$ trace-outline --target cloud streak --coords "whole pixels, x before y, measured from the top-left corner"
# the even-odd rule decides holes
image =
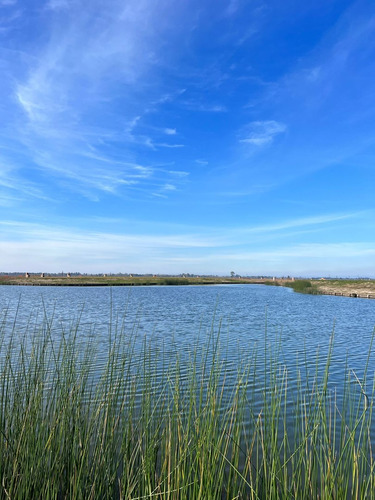
[[[142,233],[128,232],[128,234],[59,226],[52,226],[8,220],[0,222],[0,228],[3,236],[0,245],[0,250],[12,262],[24,262],[31,271],[39,271],[38,263],[43,262],[52,271],[59,271],[61,267],[78,270],[85,272],[90,269],[100,272],[118,272],[126,262],[127,269],[132,266],[140,272],[153,272],[152,266],[165,265],[168,259],[173,263],[168,267],[168,271],[178,270],[173,266],[182,261],[193,266],[190,271],[203,273],[206,265],[206,272],[222,272],[231,261],[249,272],[252,265],[262,273],[281,271],[283,261],[296,271],[300,263],[306,264],[308,258],[316,262],[324,261],[333,263],[338,259],[348,259],[373,256],[375,252],[372,244],[363,242],[351,243],[344,240],[339,243],[325,242],[296,243],[285,246],[281,244],[280,236],[285,236],[287,230],[299,228],[303,231],[312,226],[328,226],[334,222],[347,220],[364,215],[355,213],[320,216],[291,220],[267,226],[244,227],[231,230],[227,228],[198,228],[180,227],[178,231],[160,232],[156,235],[150,233],[150,227],[143,227]],[[273,237],[274,245],[272,250],[264,246],[264,242]],[[164,185],[164,191],[174,190],[174,185]],[[109,221],[104,218],[103,225],[108,225]],[[121,221],[117,220],[115,226]]]
[[[164,2],[157,7],[144,0],[124,3],[112,0],[105,7],[97,0],[81,9],[81,2],[70,2],[59,0],[52,0],[46,5],[50,12],[50,30],[48,43],[29,58],[29,70],[26,78],[18,79],[15,88],[15,97],[24,114],[24,118],[18,127],[18,136],[38,167],[51,174],[55,182],[69,189],[66,180],[74,180],[73,192],[91,192],[96,197],[100,191],[116,193],[118,189],[148,182],[151,178],[152,167],[148,171],[148,175],[137,175],[127,166],[123,168],[115,158],[115,154],[133,162],[139,155],[139,146],[143,145],[153,150],[161,148],[173,150],[183,148],[184,144],[161,141],[159,137],[148,137],[140,134],[135,135],[133,131],[141,117],[148,113],[150,107],[155,111],[155,95],[160,92],[156,84],[151,93],[144,77],[155,74],[159,63],[153,55],[161,43],[164,23],[155,19],[162,19],[169,2]],[[172,136],[177,135],[176,128],[164,128],[163,135]],[[127,110],[125,115],[120,121],[115,110],[119,107]],[[166,170],[160,186],[170,181]],[[61,15],[64,19],[64,30],[56,21]]]
[[[266,120],[264,121],[255,121],[248,124],[242,132],[245,137],[239,140],[242,143],[249,144],[257,147],[261,147],[269,144],[273,142],[276,137],[280,134],[284,133],[287,129],[286,125],[280,122],[272,120]]]

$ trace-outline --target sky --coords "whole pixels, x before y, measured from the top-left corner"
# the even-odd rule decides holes
[[[0,0],[0,272],[45,272],[195,274],[288,276],[375,277],[375,4],[373,0],[316,0],[309,2],[289,0]]]

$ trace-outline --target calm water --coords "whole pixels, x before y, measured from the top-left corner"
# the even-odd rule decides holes
[[[6,322],[6,331],[10,331],[17,311],[17,335],[23,335],[31,325],[37,329],[44,316],[54,320],[56,337],[61,336],[61,331],[79,323],[79,335],[81,339],[94,338],[101,350],[106,351],[110,337],[116,329],[125,328],[125,332],[136,338],[136,349],[140,347],[146,337],[150,342],[151,348],[168,356],[178,352],[183,359],[198,344],[204,345],[212,332],[220,335],[220,343],[227,373],[235,378],[240,361],[251,360],[257,348],[259,362],[277,346],[281,346],[281,359],[288,366],[293,380],[293,371],[304,358],[313,369],[318,354],[321,361],[326,358],[331,335],[335,332],[330,384],[339,387],[345,376],[346,361],[360,378],[364,368],[375,323],[375,300],[357,299],[332,296],[314,296],[298,294],[287,288],[256,285],[230,285],[225,286],[103,287],[22,287],[0,286],[0,321]],[[369,375],[372,380],[375,367],[375,357],[371,355]],[[99,358],[97,369],[101,366]],[[263,383],[259,380],[260,389]]]

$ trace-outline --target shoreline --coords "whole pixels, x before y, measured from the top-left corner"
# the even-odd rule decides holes
[[[144,286],[219,285],[244,284],[251,284],[277,286],[285,286],[293,288],[296,292],[300,292],[297,285],[303,282],[309,282],[311,287],[306,289],[302,293],[322,295],[342,296],[354,298],[360,298],[375,299],[375,280],[308,280],[285,278],[271,280],[267,278],[219,277],[149,276],[94,276],[90,275],[80,276],[47,276],[43,277],[34,275],[24,276],[0,276],[0,286],[75,286],[83,287],[104,286]]]
[[[264,284],[266,279],[243,278],[211,277],[192,277],[170,276],[162,276],[152,277],[147,276],[123,277],[115,276],[111,277],[103,276],[72,276],[74,277],[52,276],[41,277],[32,275],[27,278],[23,276],[0,276],[0,285],[9,286],[105,286],[173,286],[190,285],[217,285],[240,284]]]
[[[326,280],[327,281],[312,281],[313,286],[315,285],[319,293],[324,295],[341,296],[356,298],[360,298],[375,299],[375,280],[343,280],[341,283],[340,280],[334,280],[330,281]]]

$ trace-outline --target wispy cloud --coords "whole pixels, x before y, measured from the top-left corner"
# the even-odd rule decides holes
[[[177,144],[159,143],[155,143],[155,147],[172,148],[170,149],[179,148],[183,148],[184,146],[184,144]]]
[[[280,134],[285,132],[287,129],[286,124],[272,120],[267,120],[265,121],[255,121],[250,123],[242,130],[241,134],[246,136],[240,139],[240,143],[245,143],[260,147],[268,144],[272,143],[275,137]]]
[[[163,186],[163,190],[168,191],[175,191],[177,189],[175,185],[170,184],[166,184]]]
[[[228,111],[227,107],[225,105],[221,104],[214,104],[199,102],[201,101],[190,99],[192,100],[187,100],[181,101],[181,105],[185,108],[193,111],[197,111],[211,113],[224,113]]]
[[[77,249],[73,254],[79,255],[78,247],[87,249],[96,247],[96,254],[101,254],[96,244],[104,245],[108,250],[111,248],[110,254],[133,253],[137,253],[141,250],[147,248],[151,251],[153,249],[184,248],[207,248],[215,245],[215,240],[211,237],[193,233],[177,234],[162,234],[158,235],[142,234],[132,234],[124,235],[122,234],[74,229],[55,226],[44,226],[39,224],[7,220],[9,221],[0,221],[0,226],[3,230],[3,234],[7,240],[9,244],[14,241],[21,245],[23,241],[25,246],[34,244],[39,245],[43,242],[49,247],[56,246],[56,251],[64,254],[67,248],[73,250],[77,244]],[[62,245],[65,249],[59,247]]]
[[[191,272],[207,273],[229,271],[228,262],[242,270],[247,270],[243,274],[293,275],[314,276],[318,275],[333,276],[343,273],[347,276],[357,276],[370,273],[362,259],[374,258],[375,252],[374,247],[366,243],[349,243],[344,241],[337,244],[315,244],[278,247],[271,250],[240,252],[225,252],[213,250],[202,241],[193,241],[190,235],[188,241],[180,237],[176,240],[170,237],[122,237],[105,233],[96,233],[79,235],[69,232],[50,234],[48,238],[42,236],[26,241],[0,241],[0,252],[7,261],[9,270],[22,270],[59,272],[63,269],[71,271],[90,272],[154,272],[162,267],[167,272],[181,272],[181,266]]]
[[[353,2],[330,27],[311,50],[298,59],[288,72],[268,84],[259,103],[270,108],[282,106],[286,113],[298,106],[301,116],[305,116],[303,111],[309,110],[311,120],[315,112],[322,116],[335,117],[341,113],[343,119],[348,118],[348,109],[353,117],[363,113],[363,102],[364,96],[373,107],[373,96],[369,91],[368,69],[373,57],[373,53],[369,46],[372,42],[375,25],[375,18],[373,10],[360,2]],[[350,99],[346,98],[345,89],[352,88]],[[337,104],[340,95],[343,99]],[[336,123],[336,128],[341,124]],[[361,85],[357,84],[360,79]]]
[[[189,172],[183,171],[168,170],[169,174],[173,175],[174,176],[186,178],[187,177],[190,175]]]
[[[263,240],[253,240],[256,234],[278,237],[279,234],[286,230],[299,228],[304,230],[312,226],[326,227],[335,222],[362,218],[369,214],[361,212],[353,212],[351,213],[322,215],[291,219],[271,224],[234,227],[207,227],[203,226],[191,227],[187,225],[178,225],[178,232],[173,231],[161,236],[151,236],[146,232],[140,236],[136,234],[106,234],[110,238],[117,238],[122,241],[135,241],[138,237],[144,241],[163,246],[167,245],[186,247],[194,246],[209,247],[223,247],[232,246],[236,247],[246,245],[250,242],[259,242]],[[86,230],[70,228],[46,226],[42,224],[9,220],[0,220],[0,227],[4,227],[9,235],[22,235],[25,240],[36,238],[51,239],[56,238],[60,239],[74,240],[86,234],[88,239],[98,237],[102,238],[105,234],[93,233]],[[164,191],[176,191],[176,186],[172,184],[166,184],[162,187]],[[142,224],[144,232],[150,229],[150,225]],[[89,220],[83,220],[87,226]],[[104,222],[109,222],[104,218]]]
[[[277,223],[250,227],[246,229],[241,229],[242,232],[255,233],[268,233],[282,231],[288,229],[301,227],[302,228],[313,226],[322,226],[327,224],[357,217],[362,214],[354,211],[349,213],[339,214],[331,214],[307,217],[292,219]]]
[[[145,0],[132,0],[125,5],[115,0],[111,1],[104,7],[97,1],[81,10],[76,2],[65,0],[50,0],[47,5],[51,18],[49,39],[46,45],[29,58],[28,76],[16,79],[15,96],[25,118],[17,134],[37,166],[52,175],[56,183],[70,178],[76,182],[71,191],[85,192],[92,189],[115,193],[120,186],[130,186],[150,178],[150,168],[147,176],[134,175],[129,168],[116,161],[115,154],[133,160],[137,157],[140,145],[155,151],[160,148],[175,149],[185,147],[180,143],[171,143],[161,140],[160,133],[171,137],[178,134],[175,128],[162,128],[152,136],[135,132],[143,116],[148,116],[178,94],[172,92],[167,99],[158,102],[154,95],[162,92],[156,84],[151,92],[144,75],[152,75],[160,62],[152,56],[162,41],[163,24],[155,20],[162,17],[167,4],[160,7],[152,6]],[[53,16],[63,16],[65,28],[60,30]],[[126,111],[121,120],[116,111],[118,107]],[[165,171],[164,185],[169,180]],[[69,184],[65,183],[64,187],[69,189]]]
[[[22,177],[17,171],[16,167],[12,168],[6,159],[0,158],[0,204],[8,206],[14,205],[15,202],[30,201],[30,199],[48,200],[52,201],[52,198],[44,193],[42,189],[36,184]]]

